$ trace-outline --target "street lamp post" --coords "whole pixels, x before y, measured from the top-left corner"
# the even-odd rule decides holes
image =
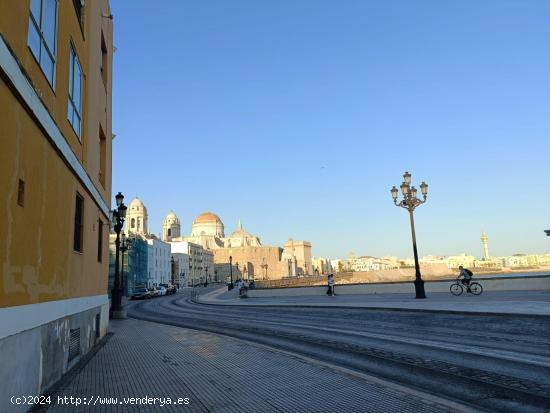
[[[121,236],[121,243],[120,247],[121,255],[121,286],[122,294],[124,295],[125,288],[127,291],[127,285],[128,279],[124,277],[125,272],[124,267],[124,255],[130,248],[132,241],[132,239],[126,237],[124,231]],[[125,281],[126,279],[126,283],[125,285]]]
[[[423,198],[422,200],[417,197],[417,189],[413,186],[411,186],[411,175],[408,171],[403,176],[404,180],[400,187],[403,197],[402,201],[398,202],[398,198],[399,190],[394,185],[391,190],[391,194],[395,205],[403,208],[409,211],[413,246],[413,250],[415,262],[415,279],[414,283],[416,296],[417,299],[422,299],[426,298],[424,286],[424,281],[422,280],[418,256],[414,220],[414,211],[416,207],[426,202],[428,190],[428,185],[424,182],[421,183],[420,187]]]
[[[171,265],[171,285],[175,285],[175,278],[176,270],[174,256],[171,256],[171,261],[170,259]]]
[[[116,235],[115,246],[115,264],[114,285],[111,291],[111,306],[110,317],[113,319],[127,318],[125,312],[122,308],[122,290],[121,286],[119,262],[120,250],[120,233],[124,225],[127,207],[123,203],[124,196],[119,192],[115,197],[117,208],[112,211],[112,221]]]
[[[205,270],[205,288],[208,284],[208,265],[206,265]]]
[[[234,288],[233,281],[232,261],[232,256],[229,257],[230,265],[230,283],[228,287],[228,290],[232,290]]]

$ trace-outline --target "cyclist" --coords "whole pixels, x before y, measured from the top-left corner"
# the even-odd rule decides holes
[[[459,266],[460,273],[459,274],[458,279],[460,279],[463,285],[464,284],[467,288],[467,292],[471,292],[470,289],[470,283],[473,276],[473,274],[470,270],[463,267],[464,266]]]

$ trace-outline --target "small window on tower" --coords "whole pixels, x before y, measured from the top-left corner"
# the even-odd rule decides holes
[[[167,231],[167,234],[170,238],[171,234],[171,230],[170,227]]]
[[[20,179],[19,181],[18,190],[18,196],[17,201],[18,205],[23,207],[24,206],[25,188],[25,183],[24,181]]]

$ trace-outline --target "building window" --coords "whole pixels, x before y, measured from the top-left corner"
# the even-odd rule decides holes
[[[83,76],[81,67],[73,45],[71,44],[70,48],[69,87],[68,112],[68,119],[80,140],[81,134],[82,108],[82,80]]]
[[[101,35],[101,50],[102,56],[101,61],[101,65],[100,69],[103,82],[106,87],[107,85],[107,81],[108,63],[107,58],[108,60],[108,52],[105,40],[103,33]]]
[[[99,219],[98,222],[98,243],[97,260],[98,262],[102,262],[102,258],[103,252],[102,254],[103,246],[103,223],[101,219]]]
[[[104,189],[105,188],[106,168],[106,137],[100,124],[99,131],[99,156],[100,160],[99,165],[99,180]]]
[[[82,28],[83,28],[84,18],[83,20],[84,12],[84,5],[85,1],[83,0],[73,0],[73,3],[77,17],[78,20],[81,27]]]
[[[24,181],[20,179],[19,181],[18,190],[18,194],[17,201],[18,205],[23,207],[24,206],[25,190],[25,183]]]
[[[135,218],[132,218],[131,221],[131,228],[134,229],[135,227]]]
[[[29,30],[28,37],[28,45],[51,86],[54,87],[55,69],[56,47],[57,17],[57,0],[31,0],[30,5]]]
[[[83,197],[77,194],[75,200],[75,205],[74,228],[74,236],[73,249],[78,252],[82,252],[83,236],[83,217],[84,201]]]

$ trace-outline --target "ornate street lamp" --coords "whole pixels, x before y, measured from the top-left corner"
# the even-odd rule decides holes
[[[208,265],[206,265],[205,270],[205,288],[208,284]]]
[[[121,243],[120,247],[121,255],[121,286],[122,294],[124,295],[125,288],[127,291],[127,283],[128,279],[124,276],[125,272],[124,267],[124,254],[129,250],[131,245],[133,241],[131,238],[126,237],[124,232],[123,231],[121,238]],[[126,286],[124,282],[125,278],[126,280]]]
[[[115,267],[114,284],[111,293],[111,309],[110,314],[111,318],[119,319],[120,318],[126,318],[125,312],[122,308],[122,290],[121,286],[119,262],[120,250],[120,233],[124,225],[127,207],[123,203],[124,196],[119,192],[115,197],[117,208],[111,212],[113,227],[116,234],[115,247],[116,247],[115,256]]]
[[[170,259],[171,265],[171,285],[175,285],[175,280],[176,268],[174,256],[171,256],[171,261]]]
[[[408,171],[403,176],[403,182],[400,186],[401,191],[403,196],[402,200],[398,202],[399,191],[397,187],[394,186],[390,191],[395,205],[403,208],[409,210],[413,246],[413,250],[415,262],[415,279],[414,283],[416,296],[417,299],[421,299],[426,298],[424,286],[424,281],[422,280],[418,256],[415,231],[414,218],[413,213],[416,207],[426,202],[428,190],[428,185],[424,182],[421,183],[420,188],[423,199],[417,198],[417,189],[413,186],[411,186],[411,175]]]
[[[232,290],[234,288],[233,281],[232,260],[232,256],[229,257],[230,265],[230,283],[228,287],[228,290]]]

